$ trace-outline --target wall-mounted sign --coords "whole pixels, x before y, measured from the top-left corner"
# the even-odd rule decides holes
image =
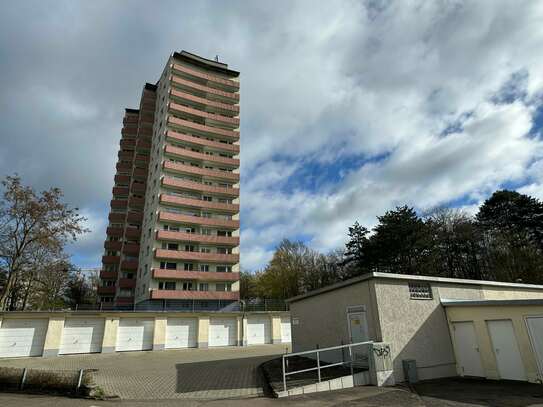
[[[293,318],[292,321],[292,325],[299,325],[299,318]]]

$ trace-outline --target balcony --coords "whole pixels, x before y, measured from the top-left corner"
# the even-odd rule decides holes
[[[118,284],[120,288],[135,288],[136,286],[136,279],[120,278]]]
[[[139,118],[139,114],[134,114],[130,115],[126,115],[123,119],[123,124],[132,123],[137,123]]]
[[[129,188],[127,187],[121,187],[115,186],[117,187],[113,187],[112,191],[113,195],[116,195],[127,196],[129,192]]]
[[[137,153],[135,157],[136,162],[137,161],[141,161],[147,163],[149,162],[149,156],[150,155],[146,154]]]
[[[121,130],[122,140],[132,140],[136,138],[137,134],[137,127],[123,127]]]
[[[239,300],[239,291],[222,292],[224,291],[194,291],[172,290],[155,290],[150,291],[150,299],[185,299],[208,300]]]
[[[115,256],[105,255],[103,256],[102,257],[102,263],[105,264],[116,264],[120,261],[120,257],[119,256]]]
[[[203,97],[207,97],[211,96],[212,99],[219,99],[225,102],[234,104],[238,103],[240,98],[239,93],[228,92],[202,85],[196,83],[188,80],[183,79],[175,75],[171,75],[170,78],[172,85],[189,91],[190,92],[195,92],[198,96]]]
[[[165,194],[160,194],[160,203],[165,204],[188,207],[197,208],[213,209],[230,213],[235,213],[239,212],[239,204],[232,204],[212,202],[176,196]]]
[[[169,140],[185,142],[191,144],[198,146],[202,146],[234,153],[240,153],[240,146],[237,144],[230,144],[213,141],[183,133],[176,132],[171,130],[167,130],[166,136]]]
[[[129,243],[125,243],[122,249],[124,254],[133,255],[139,255],[140,246],[139,244]]]
[[[239,82],[203,72],[192,69],[182,65],[177,64],[173,64],[172,67],[173,70],[181,72],[188,75],[192,76],[212,82],[219,85],[231,88],[234,90],[238,90],[240,85]]]
[[[125,213],[111,212],[110,212],[108,216],[108,220],[111,222],[116,223],[120,223],[124,222],[125,218]]]
[[[128,296],[130,297],[116,297],[115,302],[118,305],[126,305],[133,304],[134,302],[134,297],[132,296]]]
[[[119,237],[123,235],[123,228],[115,227],[108,227],[106,230],[106,235],[108,236],[112,236]]]
[[[145,204],[145,198],[131,197],[128,203],[128,206],[134,208],[143,208]]]
[[[136,149],[139,150],[141,149],[146,150],[150,150],[151,148],[151,141],[143,138],[138,138],[136,142]]]
[[[155,259],[178,260],[186,260],[206,262],[223,263],[227,263],[234,264],[239,262],[239,254],[229,254],[207,253],[194,252],[173,250],[155,249]]]
[[[146,189],[146,184],[137,183],[133,183],[131,186],[131,190],[132,192],[141,193],[145,193]]]
[[[233,197],[239,197],[239,188],[219,187],[220,186],[207,185],[202,183],[184,180],[166,176],[161,178],[161,184],[166,187],[170,187],[193,191],[204,192],[223,195]]]
[[[224,164],[230,166],[239,167],[240,161],[237,159],[227,157],[223,157],[218,155],[210,155],[198,152],[196,152],[186,149],[169,145],[166,145],[164,148],[165,153],[180,157],[187,158],[192,158],[198,160],[216,163]]]
[[[132,139],[121,139],[120,143],[120,147],[123,149],[134,149],[136,145],[136,140]]]
[[[210,100],[200,97],[191,94],[186,92],[174,89],[170,89],[170,96],[172,96],[181,99],[185,102],[195,105],[206,110],[210,110],[209,107],[215,111],[220,111],[227,114],[234,116],[238,115],[240,110],[238,105],[232,105]]]
[[[180,128],[186,131],[204,136],[216,136],[227,137],[233,140],[239,140],[240,135],[238,131],[227,130],[216,127],[213,127],[196,123],[186,120],[171,116],[168,116],[167,124]]]
[[[143,213],[139,212],[128,212],[127,219],[128,221],[133,222],[139,222],[141,223],[143,219]]]
[[[111,208],[119,209],[123,209],[127,208],[128,202],[127,200],[123,200],[113,199],[110,203]]]
[[[128,185],[130,181],[130,176],[128,175],[116,175],[115,174],[114,179],[115,184],[123,184]]]
[[[100,294],[105,294],[114,295],[116,291],[116,287],[115,286],[112,286],[108,287],[98,287],[97,289],[97,293]]]
[[[122,246],[122,242],[120,241],[105,241],[104,244],[104,248],[108,250],[112,250],[117,251],[121,250]]]
[[[214,170],[188,165],[186,165],[169,161],[163,161],[163,170],[169,170],[174,171],[180,173],[190,174],[194,174],[207,177],[227,180],[232,181],[239,181],[240,177],[239,173],[230,172],[228,171]]]
[[[156,269],[152,269],[153,278],[162,279],[196,280],[203,281],[223,281],[232,282],[239,281],[239,273],[235,272],[208,272],[190,271],[170,270]]]
[[[101,270],[99,275],[100,279],[117,279],[118,273],[115,271],[109,271]]]
[[[136,260],[123,260],[120,266],[122,270],[137,270],[138,266],[138,261]]]
[[[240,122],[239,118],[230,117],[212,113],[189,107],[172,102],[170,102],[168,106],[170,110],[176,113],[186,114],[190,116],[194,116],[219,123],[233,128],[239,127]]]
[[[132,168],[132,166],[131,164],[121,163],[117,163],[116,166],[117,171],[120,172],[130,172]]]
[[[213,226],[221,227],[229,229],[239,229],[239,220],[230,220],[210,218],[200,217],[167,212],[163,211],[159,211],[159,220],[179,223],[192,225]]]
[[[128,238],[139,238],[141,234],[141,229],[137,228],[129,227],[127,227],[125,231],[125,236]]]
[[[147,178],[147,173],[148,173],[147,169],[137,168],[135,168],[133,172],[133,176],[135,177],[142,178]]]
[[[118,158],[121,160],[132,160],[133,158],[134,153],[133,151],[129,152],[118,151]]]
[[[230,246],[239,246],[239,237],[220,236],[210,235],[205,235],[193,233],[177,232],[160,230],[156,232],[156,239],[160,240],[181,241],[179,242],[199,243],[212,244]]]

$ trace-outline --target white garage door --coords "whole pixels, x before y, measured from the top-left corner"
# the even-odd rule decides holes
[[[169,349],[193,347],[196,347],[197,341],[197,319],[193,318],[168,318],[167,323],[165,348]]]
[[[153,346],[154,328],[154,319],[126,318],[121,318],[120,321],[117,334],[117,338],[116,351],[150,350]]]
[[[542,378],[543,376],[543,316],[535,316],[531,317],[527,317],[526,319],[528,327],[531,344],[537,360],[539,371]]]
[[[237,319],[233,318],[211,318],[209,326],[209,341],[208,346],[212,347],[215,346],[232,346],[236,345],[237,339]]]
[[[253,345],[271,343],[271,321],[269,317],[257,316],[250,316],[247,320],[247,345]]]
[[[101,352],[104,330],[105,319],[101,318],[67,318],[65,321],[59,353],[60,354],[94,353]]]
[[[281,317],[281,339],[282,343],[290,343],[291,341],[291,322],[289,317]]]
[[[462,376],[469,376],[484,377],[485,375],[482,365],[477,338],[473,322],[453,322],[453,330],[457,363]]]
[[[498,367],[499,374],[502,379],[523,381],[527,380],[525,370],[517,342],[513,325],[511,320],[489,320],[487,325],[494,351]]]
[[[5,319],[1,321],[0,332],[0,357],[14,357],[37,356],[42,355],[48,326],[48,319]]]

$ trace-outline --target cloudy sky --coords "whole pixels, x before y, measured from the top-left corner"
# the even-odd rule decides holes
[[[41,190],[55,185],[64,189],[67,201],[84,212],[92,232],[71,248],[75,262],[84,267],[99,266],[124,107],[137,107],[143,83],[156,81],[171,51],[186,50],[212,59],[216,55],[241,73],[242,195],[242,266],[253,270],[267,263],[277,242],[284,237],[303,240],[318,250],[326,251],[344,245],[347,227],[357,220],[368,226],[375,224],[375,216],[404,203],[423,211],[443,204],[472,210],[497,188],[508,187],[543,199],[543,1],[468,1],[322,1],[219,1],[21,1],[0,3],[0,130],[0,175],[19,173],[27,183]]]

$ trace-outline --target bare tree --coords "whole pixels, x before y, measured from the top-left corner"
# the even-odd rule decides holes
[[[66,204],[62,202],[63,195],[61,189],[53,188],[37,194],[31,187],[22,185],[20,178],[16,176],[8,176],[2,183],[4,190],[3,196],[0,202],[0,271],[4,278],[4,283],[0,297],[0,309],[5,309],[20,301],[20,295],[26,291],[30,291],[37,274],[43,265],[36,258],[58,259],[62,257],[63,247],[69,241],[75,241],[80,234],[87,232],[81,223],[86,219],[79,215],[77,208],[71,208]],[[53,264],[47,264],[48,268]]]

